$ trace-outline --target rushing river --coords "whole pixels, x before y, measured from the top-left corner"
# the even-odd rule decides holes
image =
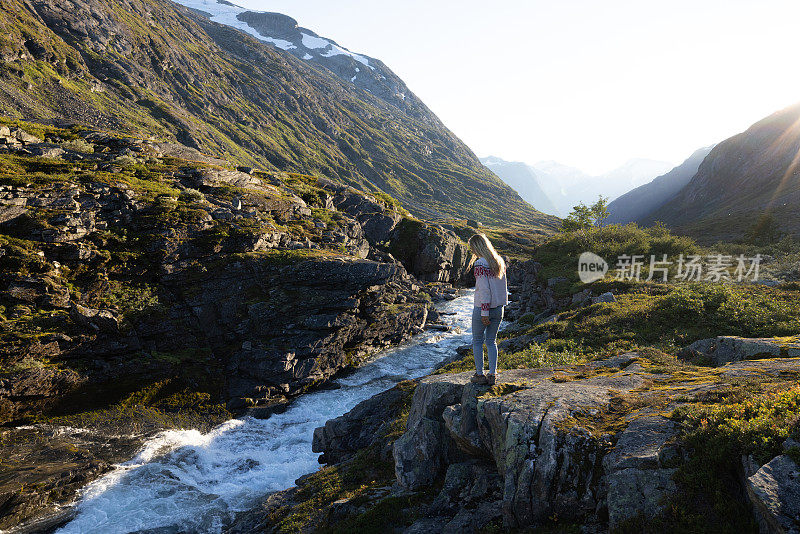
[[[265,494],[292,486],[297,478],[318,468],[318,455],[311,450],[313,431],[330,419],[346,413],[357,404],[403,380],[423,376],[431,372],[437,363],[452,355],[456,347],[469,341],[470,331],[469,317],[472,307],[472,292],[439,306],[445,322],[453,327],[447,332],[429,331],[414,337],[407,343],[381,352],[370,362],[348,376],[336,380],[338,388],[310,393],[297,398],[286,411],[263,420],[251,418],[233,419],[204,434],[194,430],[166,431],[147,442],[137,456],[86,487],[77,506],[75,519],[61,529],[58,533],[125,533],[142,531],[215,533],[221,531],[237,512],[249,509]]]

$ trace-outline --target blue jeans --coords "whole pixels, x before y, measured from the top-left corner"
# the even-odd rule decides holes
[[[487,327],[482,323],[481,311],[481,307],[474,307],[472,318],[473,351],[476,370],[479,374],[483,374],[483,345],[486,344],[489,362],[489,374],[496,374],[498,353],[496,338],[499,327],[503,318],[504,310],[504,306],[498,306],[489,310],[489,316],[490,322]]]

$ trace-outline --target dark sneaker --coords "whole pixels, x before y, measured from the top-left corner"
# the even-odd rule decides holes
[[[487,378],[485,375],[481,374],[480,375],[476,373],[473,377],[471,377],[470,381],[475,384],[483,385],[487,384]]]
[[[486,380],[486,384],[492,386],[496,385],[496,375],[494,374],[489,374],[485,376]]]

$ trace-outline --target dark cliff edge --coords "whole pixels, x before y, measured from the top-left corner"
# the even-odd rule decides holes
[[[2,445],[14,459],[1,467],[10,481],[0,485],[0,528],[7,528],[73,496],[77,489],[124,457],[140,440],[165,427],[206,428],[237,413],[266,417],[294,397],[359,364],[375,352],[404,340],[425,328],[434,298],[449,294],[448,286],[469,283],[467,246],[451,231],[413,218],[389,196],[368,194],[319,177],[233,168],[226,162],[184,146],[78,128],[63,129],[39,124],[11,122],[0,126],[0,422],[9,430]],[[97,436],[81,445],[58,433],[58,425],[92,429]],[[101,446],[103,435],[137,435],[118,446]],[[38,455],[47,458],[48,468],[24,473]],[[41,451],[30,443],[47,435]],[[34,456],[17,453],[27,448],[37,452]],[[13,430],[33,423],[35,430]]]

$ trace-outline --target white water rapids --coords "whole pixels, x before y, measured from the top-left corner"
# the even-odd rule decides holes
[[[248,417],[227,421],[206,434],[193,430],[163,432],[146,443],[136,457],[86,487],[77,505],[75,519],[58,531],[62,534],[82,533],[181,532],[220,533],[237,512],[250,509],[266,494],[291,487],[297,478],[319,468],[318,455],[311,450],[313,431],[330,419],[346,413],[360,402],[391,387],[402,380],[421,377],[431,372],[436,364],[454,353],[456,347],[470,341],[470,316],[473,304],[471,293],[440,305],[444,321],[454,327],[448,332],[426,332],[399,346],[383,351],[370,362],[351,374],[335,381],[340,388],[309,393],[293,401],[286,411],[263,420]]]

